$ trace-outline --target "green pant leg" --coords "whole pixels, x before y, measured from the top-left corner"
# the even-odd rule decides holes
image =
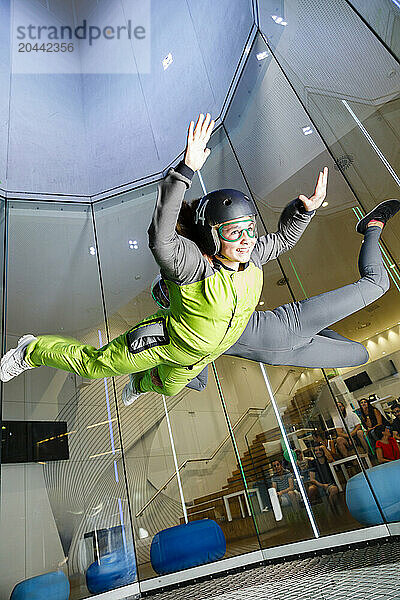
[[[173,396],[179,393],[186,385],[190,381],[202,371],[206,365],[202,363],[200,366],[197,366],[192,369],[181,367],[172,367],[161,363],[157,368],[157,373],[162,383],[161,387],[154,384],[151,379],[151,373],[152,369],[147,370],[144,374],[138,373],[134,380],[135,385],[141,392],[154,392],[168,396]]]
[[[25,359],[30,365],[35,367],[44,365],[75,373],[86,378],[98,378],[114,376],[142,371],[158,365],[161,360],[157,353],[157,347],[135,354],[129,352],[126,343],[126,334],[123,334],[98,350],[92,346],[83,344],[75,339],[52,335],[46,336],[40,336],[28,346]]]

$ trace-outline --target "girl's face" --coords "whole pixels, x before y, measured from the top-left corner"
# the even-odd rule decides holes
[[[220,253],[229,260],[233,262],[245,263],[249,261],[251,253],[257,241],[255,218],[250,216],[248,217],[242,217],[225,223],[218,228],[221,245]]]
[[[368,407],[368,403],[366,399],[361,399],[359,402],[359,404],[362,410],[365,411]]]

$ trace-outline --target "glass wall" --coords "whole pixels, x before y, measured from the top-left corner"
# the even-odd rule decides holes
[[[349,3],[375,32],[379,37],[393,52],[398,57],[400,57],[400,5],[398,0],[374,0],[366,2],[362,0],[351,0]]]
[[[92,380],[47,368],[31,370],[2,387],[2,516],[0,598],[8,598],[14,586],[25,579],[55,572],[69,580],[72,600],[98,594],[103,567],[117,573],[111,587],[119,587],[159,576],[152,553],[164,533],[186,523],[210,524],[225,549],[209,556],[210,562],[258,551],[258,556],[293,542],[311,543],[318,537],[352,531],[357,539],[358,530],[383,524],[376,536],[398,531],[400,498],[395,487],[400,461],[385,459],[388,433],[375,428],[382,423],[400,440],[394,424],[400,364],[400,288],[398,220],[387,225],[380,242],[391,281],[390,291],[368,306],[332,325],[336,333],[364,344],[370,353],[369,363],[356,367],[320,369],[321,364],[267,365],[229,355],[221,356],[209,370],[207,387],[199,392],[187,388],[172,398],[149,393],[127,408],[119,400],[129,376]],[[357,220],[379,202],[399,194],[399,101],[398,64],[346,2],[281,2],[279,15],[275,3],[259,0],[260,27],[224,121],[210,139],[211,155],[201,173],[207,191],[225,187],[241,189],[256,199],[260,215],[260,233],[275,231],[282,209],[299,194],[312,195],[319,170],[329,166],[328,195],[296,247],[263,266],[264,286],[257,310],[264,311],[353,283],[358,279],[357,258],[362,239],[354,230]],[[9,203],[5,349],[13,347],[20,336],[27,333],[69,336],[98,348],[159,309],[151,298],[150,284],[159,271],[148,248],[147,231],[156,199],[156,183],[89,205],[13,201]],[[195,176],[187,199],[204,195],[199,177]],[[3,250],[4,216],[2,212],[0,242]],[[357,62],[348,58],[357,46]],[[372,13],[365,17],[375,29]]]
[[[329,168],[328,197],[295,249],[280,256],[279,265],[266,265],[262,307],[273,308],[283,302],[304,299],[353,282],[359,278],[357,260],[361,239],[354,231],[356,221],[381,200],[397,196],[399,161],[397,99],[400,86],[385,82],[383,72],[394,67],[393,58],[381,47],[374,57],[383,67],[372,72],[391,94],[383,102],[363,102],[361,112],[339,88],[353,77],[347,62],[340,62],[341,78],[337,77],[338,92],[319,91],[326,83],[322,69],[312,72],[321,79],[311,85],[310,64],[296,48],[301,30],[307,37],[314,33],[313,57],[320,65],[328,63],[320,58],[343,50],[344,36],[342,19],[334,26],[319,4],[283,3],[283,14],[272,13],[268,2],[260,2],[261,26],[268,36],[269,47],[261,37],[256,41],[224,122],[229,138],[268,230],[275,231],[279,214],[287,202],[300,194],[312,195],[318,173],[326,164]],[[398,236],[393,232],[397,224],[392,222],[384,230],[381,246],[392,284],[390,291],[374,303],[333,325],[337,333],[366,344],[371,356],[368,365],[357,368],[320,370],[297,367],[266,367],[275,402],[297,461],[308,499],[296,495],[281,503],[283,518],[274,527],[287,523],[281,540],[293,541],[292,518],[302,519],[307,505],[310,524],[315,523],[319,536],[399,520],[399,512],[387,510],[392,501],[399,506],[395,488],[388,492],[383,483],[396,464],[385,465],[376,449],[373,425],[392,421],[394,415],[390,408],[399,394],[397,387],[399,315]],[[263,478],[268,490],[281,464],[291,473],[294,491],[302,492],[296,481],[296,469],[285,450],[282,432],[274,422],[274,412],[267,408],[255,426],[255,435],[246,434],[246,441],[259,465],[254,478]],[[359,22],[356,32],[362,44],[377,45],[376,40],[366,26],[361,33]],[[319,27],[328,29],[338,40],[338,46],[328,46],[327,36],[316,36]],[[359,400],[371,397],[372,424],[362,410]],[[264,548],[274,545],[275,530],[260,536]],[[371,63],[366,59],[357,64],[366,82]],[[297,539],[306,539],[310,532],[298,526],[295,530]],[[343,11],[343,22],[351,28],[353,12]],[[348,117],[347,130],[338,128]],[[344,422],[338,410],[344,404]],[[263,528],[261,515],[257,520],[261,533]],[[353,90],[361,80],[352,78]],[[337,10],[337,3],[332,3],[331,12]],[[365,505],[359,500],[364,493]],[[355,382],[347,380],[354,374]],[[340,156],[345,147],[346,157]]]
[[[113,385],[107,380],[90,380],[62,371],[42,367],[25,373],[3,386],[2,441],[2,477],[1,512],[2,516],[0,598],[8,598],[15,584],[33,577],[55,572],[62,586],[64,572],[71,586],[71,598],[85,598],[96,591],[96,570],[101,563],[118,556],[122,573],[118,585],[135,582],[136,574],[131,524]],[[106,332],[98,271],[98,249],[96,245],[90,206],[64,204],[12,202],[9,207],[6,349],[14,347],[19,337],[27,333],[73,337],[97,347],[106,342]]]

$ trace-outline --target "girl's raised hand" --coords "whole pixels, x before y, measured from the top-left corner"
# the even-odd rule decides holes
[[[328,167],[324,167],[323,172],[320,172],[319,175],[314,193],[314,195],[309,198],[303,195],[299,195],[299,199],[302,201],[304,206],[307,211],[311,211],[316,209],[320,207],[325,199],[326,195],[328,172]]]
[[[212,151],[206,147],[211,135],[215,122],[211,120],[211,116],[208,112],[204,118],[204,114],[199,115],[196,126],[192,120],[189,125],[185,155],[184,160],[185,164],[194,171],[201,169],[206,160]]]

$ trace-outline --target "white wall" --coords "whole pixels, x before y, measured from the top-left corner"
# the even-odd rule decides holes
[[[1,490],[1,525],[0,548],[0,600],[8,600],[12,590],[16,583],[25,579],[55,570],[64,563],[64,555],[53,514],[49,502],[43,476],[43,466],[39,464],[19,464],[15,465],[2,465]]]

